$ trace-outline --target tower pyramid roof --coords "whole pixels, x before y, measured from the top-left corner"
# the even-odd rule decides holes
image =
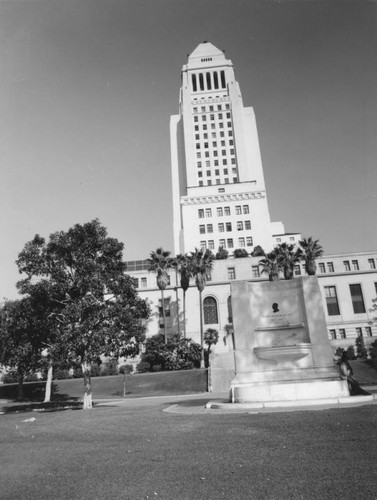
[[[206,41],[199,44],[191,54],[189,54],[187,64],[183,69],[194,69],[204,67],[210,67],[227,65],[232,65],[231,61],[226,59],[223,51],[214,46],[212,43]]]
[[[224,56],[223,51],[220,50],[211,43],[206,41],[201,43],[200,43],[195,49],[189,56],[189,60],[190,58],[199,57],[203,57]]]

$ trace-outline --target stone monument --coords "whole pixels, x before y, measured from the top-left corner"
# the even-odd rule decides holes
[[[270,282],[252,282],[242,281],[232,283],[232,307],[233,311],[235,376],[230,385],[231,401],[237,403],[273,402],[307,400],[348,397],[349,393],[347,382],[340,379],[338,369],[334,366],[332,349],[329,341],[318,280],[315,276],[306,276],[289,280]]]

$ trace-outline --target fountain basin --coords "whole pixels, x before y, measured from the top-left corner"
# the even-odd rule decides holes
[[[266,361],[275,364],[290,362],[294,362],[299,360],[307,356],[311,351],[311,347],[310,343],[301,343],[299,344],[293,345],[262,347],[258,347],[254,348],[254,352],[257,358],[260,360]]]

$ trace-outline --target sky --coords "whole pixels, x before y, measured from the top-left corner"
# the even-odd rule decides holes
[[[178,113],[180,72],[189,55],[201,41],[209,41],[222,50],[233,62],[245,105],[255,107],[271,219],[284,222],[286,232],[297,232],[319,239],[327,254],[377,250],[376,212],[377,160],[377,1],[343,0],[99,0],[0,0],[0,235],[0,298],[17,298],[16,283],[20,278],[15,261],[25,244],[37,233],[46,238],[52,233],[98,218],[112,236],[124,242],[124,260],[143,259],[160,246],[167,250],[173,250],[169,125],[170,115]]]

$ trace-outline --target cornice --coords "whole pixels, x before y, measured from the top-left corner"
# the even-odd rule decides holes
[[[262,199],[266,197],[266,191],[255,191],[253,192],[235,193],[221,194],[217,194],[202,196],[185,196],[181,197],[181,205],[193,205],[215,203],[223,202],[240,201]]]

